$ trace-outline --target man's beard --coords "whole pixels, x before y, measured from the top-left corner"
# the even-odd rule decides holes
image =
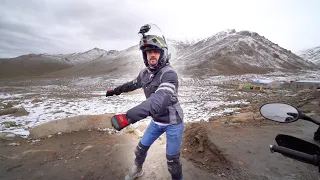
[[[150,64],[149,62],[149,68],[152,69],[156,69],[158,65],[158,62],[155,64]],[[157,61],[156,59],[152,59],[149,61],[153,60]]]

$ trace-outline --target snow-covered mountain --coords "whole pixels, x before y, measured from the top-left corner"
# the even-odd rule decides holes
[[[44,75],[44,77],[49,77],[72,76],[76,75],[77,76],[91,76],[103,74],[112,74],[113,77],[118,76],[116,77],[126,78],[124,77],[131,78],[137,76],[140,70],[145,67],[142,57],[142,53],[139,49],[139,45],[135,45],[126,49],[122,51],[117,52],[107,56],[103,56],[91,62],[85,64],[81,64],[70,68],[58,71],[48,74]],[[168,40],[169,51],[171,54],[171,58],[172,58],[171,62],[175,62],[177,56],[180,56],[182,52],[183,52],[190,46],[184,42],[179,41],[175,40]]]
[[[304,60],[290,51],[281,47],[255,32],[245,31],[236,32],[234,29],[223,31],[195,43],[190,43],[169,39],[168,42],[171,58],[170,62],[179,73],[194,76],[231,75],[254,73],[259,74],[278,71],[285,72],[291,72],[303,70],[314,70],[320,68],[313,63]],[[33,55],[27,55],[7,60],[0,60],[0,76],[17,75],[26,74],[30,71],[32,75],[43,75],[47,77],[91,76],[105,74],[120,77],[126,76],[131,78],[135,77],[144,66],[141,53],[137,44],[122,51],[107,51],[95,48],[87,52],[62,55],[51,55],[47,54]],[[5,73],[2,73],[3,69],[7,69]],[[17,69],[17,71],[10,71],[10,69]]]
[[[14,58],[0,59],[0,78],[13,77],[26,76],[35,75],[39,75],[57,71],[65,69],[90,62],[101,57],[111,55],[117,52],[116,50],[107,51],[99,48],[95,48],[88,51],[82,53],[62,54],[32,54],[24,55]]]
[[[303,60],[300,57],[270,41],[257,33],[248,31],[243,31],[237,32],[233,29],[220,32],[193,45],[184,51],[181,56],[177,57],[176,66],[180,66],[179,68],[181,73],[196,75],[244,74],[249,73],[265,73],[275,71],[291,71],[309,69],[315,69],[314,64]]]
[[[97,48],[93,48],[93,49],[81,53],[63,54],[40,54],[45,58],[49,58],[56,59],[59,61],[65,62],[69,64],[74,65],[83,64],[99,58],[104,56],[113,54],[117,52],[116,50],[112,50],[108,51],[101,49]]]
[[[117,52],[116,50],[107,51],[102,49],[96,48],[90,50],[85,52],[72,55],[73,56],[66,57],[67,59],[76,65],[76,64],[80,64],[89,62],[96,59],[100,58],[106,55],[111,55]]]
[[[320,66],[320,46],[312,48],[311,48],[303,51],[299,53],[299,56],[308,61],[310,61]]]

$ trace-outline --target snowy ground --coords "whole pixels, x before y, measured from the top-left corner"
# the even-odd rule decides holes
[[[23,106],[30,115],[17,117],[10,115],[1,116],[0,123],[7,121],[13,121],[20,126],[7,128],[5,126],[1,126],[1,131],[7,132],[11,132],[22,135],[28,135],[28,129],[32,127],[52,120],[75,116],[78,115],[89,115],[111,113],[124,113],[131,108],[145,100],[144,94],[124,94],[119,96],[105,97],[105,91],[97,91],[93,92],[89,92],[92,96],[81,98],[74,98],[66,99],[63,97],[51,97],[44,94],[40,97],[37,95],[33,96],[29,93],[29,98],[25,98],[24,94],[4,93],[0,93],[0,100],[5,104],[10,102],[16,105],[13,107],[19,107]],[[185,87],[181,89],[180,101],[185,113],[185,121],[187,122],[205,120],[215,115],[221,115],[225,112],[231,112],[236,109],[231,108],[220,111],[211,112],[210,109],[220,106],[220,105],[245,103],[245,101],[235,101],[231,102],[225,101],[220,97],[221,92],[215,87]],[[32,102],[36,97],[39,102]],[[193,88],[196,92],[192,91]]]
[[[4,104],[11,103],[16,107],[24,107],[29,114],[26,116],[17,117],[10,115],[0,116],[0,132],[9,132],[25,136],[29,134],[28,129],[43,123],[53,120],[80,115],[90,115],[110,113],[124,113],[131,108],[145,100],[144,94],[140,93],[123,94],[119,96],[105,97],[105,90],[127,81],[127,78],[120,79],[98,78],[77,78],[60,80],[56,79],[25,82],[11,82],[1,86],[3,89],[16,88],[19,90],[7,91],[0,91],[0,103]],[[320,72],[308,72],[303,74],[290,75],[286,75],[279,73],[275,73],[267,75],[221,76],[217,76],[200,80],[198,79],[182,78],[180,83],[179,94],[179,99],[185,115],[185,122],[201,121],[205,121],[214,116],[220,116],[226,113],[239,110],[239,108],[224,108],[220,110],[216,107],[237,104],[248,104],[246,99],[234,101],[226,101],[227,97],[240,95],[242,92],[230,89],[222,89],[215,85],[233,79],[244,80],[250,78],[270,78],[278,80],[320,80]],[[1,124],[8,121],[15,121],[17,126],[11,127],[7,127]],[[31,102],[35,99],[39,100],[36,102]],[[151,119],[146,120],[141,122],[143,123]]]

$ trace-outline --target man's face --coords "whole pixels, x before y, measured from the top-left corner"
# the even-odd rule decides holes
[[[158,65],[157,64],[160,57],[160,50],[149,50],[147,51],[146,52],[147,57],[148,61],[148,64],[152,66]]]

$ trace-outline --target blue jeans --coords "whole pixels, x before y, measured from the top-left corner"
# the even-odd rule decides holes
[[[151,121],[142,138],[140,141],[144,146],[151,146],[156,139],[165,132],[166,132],[166,141],[167,139],[166,148],[166,154],[169,155],[175,155],[179,154],[182,142],[182,137],[184,129],[184,124],[182,123],[175,125],[161,126],[156,124],[152,121]]]
[[[168,169],[170,173],[173,180],[182,180],[183,178],[182,169],[182,165],[180,161],[180,150],[182,142],[182,137],[184,129],[184,124],[182,123],[176,125],[172,125],[164,126],[158,125],[151,121],[143,136],[135,150],[136,159],[135,160],[135,164],[142,167],[142,163],[143,164],[147,155],[147,152],[149,148],[158,137],[166,131],[167,144],[166,142],[166,154]]]

